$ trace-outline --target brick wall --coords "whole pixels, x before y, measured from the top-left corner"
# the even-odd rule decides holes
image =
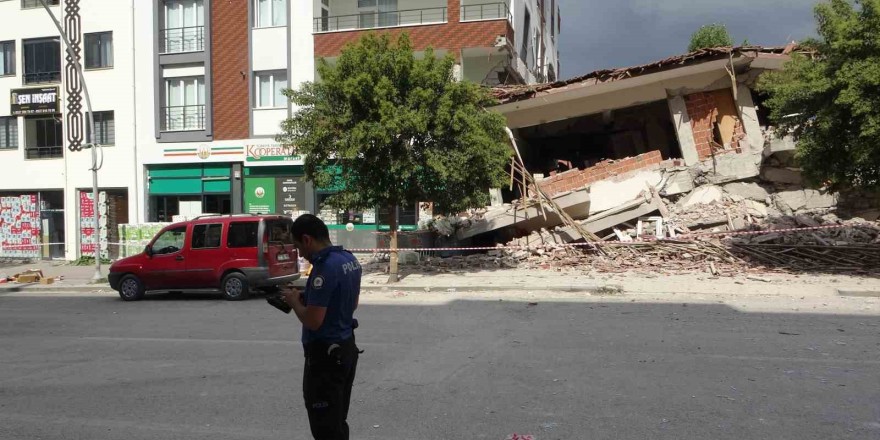
[[[249,115],[250,107],[249,92],[250,70],[248,62],[248,28],[249,24],[248,9],[242,0],[221,0],[211,2],[211,25],[212,37],[211,53],[212,61],[211,72],[212,80],[213,136],[214,140],[245,139],[249,137]]]
[[[408,33],[415,50],[423,50],[429,47],[448,50],[458,59],[461,49],[473,47],[493,47],[498,36],[506,36],[511,42],[513,37],[513,29],[507,20],[498,20],[460,23],[460,0],[448,0],[447,24],[405,27],[382,30],[348,31],[314,34],[315,57],[331,57],[339,55],[346,44],[356,42],[366,34],[370,32],[389,33],[394,39],[402,32]]]
[[[659,150],[656,150],[636,156],[617,160],[606,160],[584,170],[577,169],[569,170],[562,173],[554,174],[547,178],[538,182],[541,189],[551,197],[558,194],[583,188],[595,182],[631,172],[644,169],[655,168],[663,162],[662,156]]]
[[[714,139],[714,128],[719,116],[718,104],[716,100],[717,93],[712,92],[698,92],[684,97],[688,113],[690,117],[697,151],[700,160],[713,156],[713,148],[716,148],[715,153],[741,152],[739,141],[746,137],[741,120],[737,117],[733,138],[728,149],[719,150],[713,145]]]

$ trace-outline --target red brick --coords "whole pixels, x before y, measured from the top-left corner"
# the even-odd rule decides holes
[[[212,65],[211,72],[212,82],[213,136],[214,140],[237,139],[247,139],[249,135],[249,86],[250,76],[246,73],[250,71],[248,60],[248,10],[239,2],[219,1],[211,3],[211,17],[212,40],[211,49]],[[240,72],[246,72],[243,77]]]

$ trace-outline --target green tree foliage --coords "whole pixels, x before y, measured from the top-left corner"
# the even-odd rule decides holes
[[[815,6],[819,39],[803,42],[802,47],[812,49],[817,55],[811,56],[796,54],[783,70],[763,75],[758,85],[759,90],[769,95],[766,105],[771,111],[771,118],[777,125],[778,135],[793,135],[798,144],[797,158],[808,179],[817,184],[825,184],[835,189],[854,188],[880,188],[880,0],[857,0],[854,4],[844,0],[832,0]]]
[[[725,25],[721,24],[710,24],[702,27],[692,34],[688,51],[692,52],[700,49],[720,47],[728,47],[733,46],[733,41],[729,34]]]

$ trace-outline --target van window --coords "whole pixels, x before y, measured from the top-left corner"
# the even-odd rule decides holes
[[[292,229],[293,221],[289,219],[281,219],[279,220],[266,220],[266,224],[269,235],[269,242],[278,244],[279,243],[286,245],[293,245],[293,238]]]
[[[219,248],[221,243],[222,228],[222,224],[202,224],[194,226],[191,247],[193,249],[206,249]]]
[[[257,239],[259,223],[254,221],[252,222],[236,222],[230,223],[227,242],[227,246],[230,248],[254,248],[258,246],[258,241]]]
[[[183,248],[185,241],[186,227],[182,226],[164,231],[155,241],[152,247],[153,253],[157,255],[168,254],[174,253],[179,251]]]

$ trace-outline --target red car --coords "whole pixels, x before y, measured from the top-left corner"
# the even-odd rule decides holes
[[[294,246],[291,230],[293,222],[290,217],[275,215],[213,215],[199,217],[193,220],[169,225],[154,237],[143,253],[119,260],[112,264],[108,278],[111,286],[126,301],[141,300],[146,292],[158,290],[219,289],[227,300],[241,300],[247,297],[251,288],[260,289],[269,292],[276,291],[278,286],[299,279],[298,253]]]

